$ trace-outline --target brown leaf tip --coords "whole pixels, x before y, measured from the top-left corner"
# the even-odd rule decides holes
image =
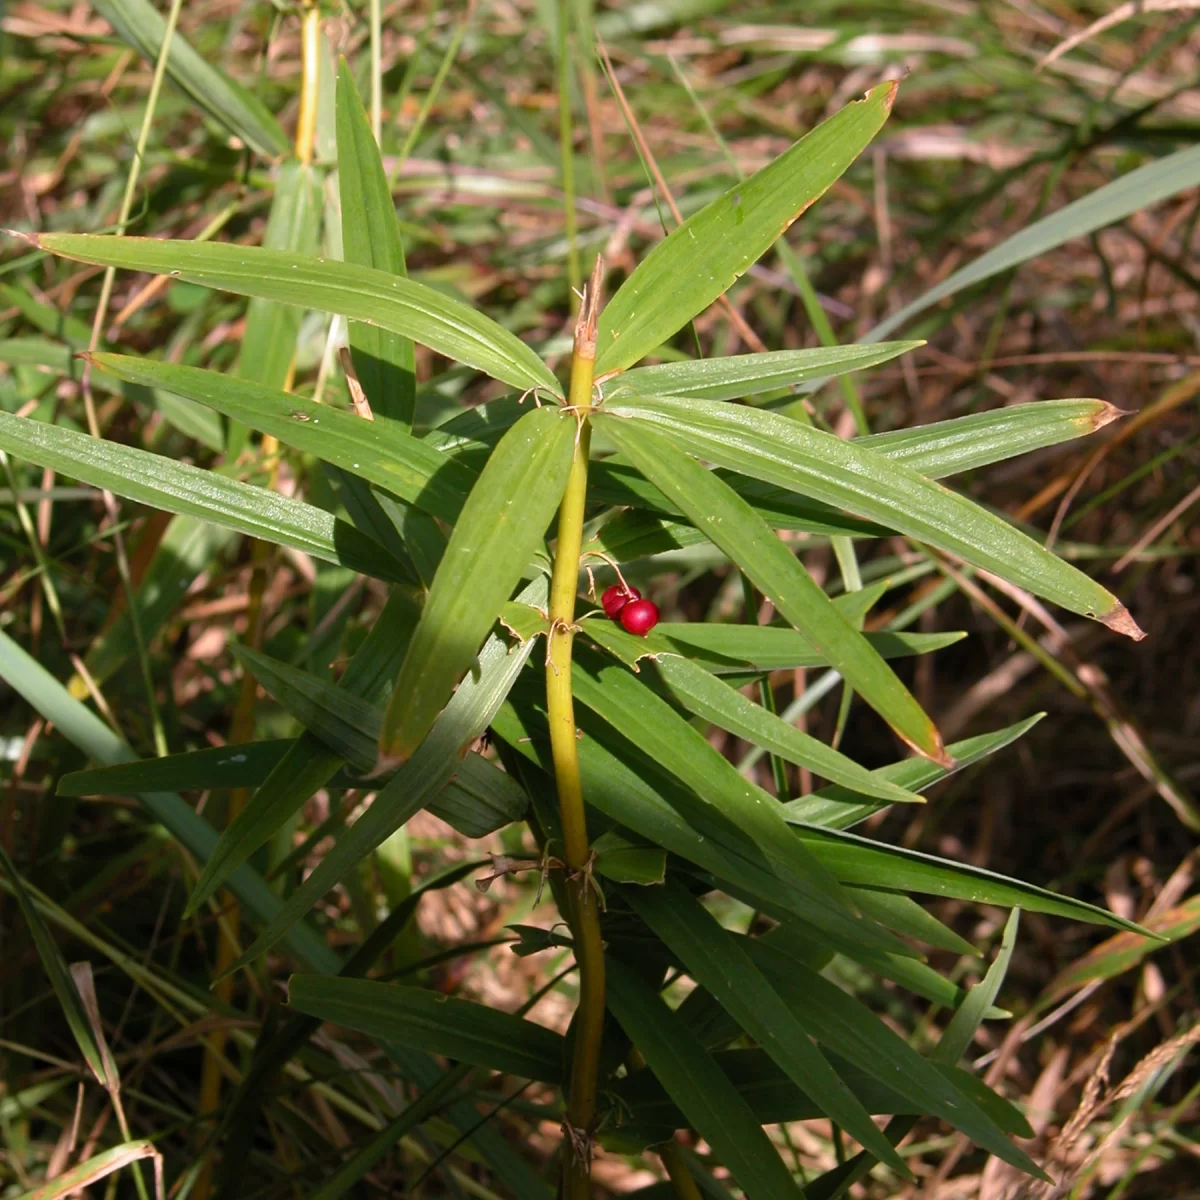
[[[1146,637],[1146,633],[1141,629],[1124,605],[1119,603],[1108,613],[1099,617],[1100,621],[1111,630],[1128,637],[1135,641],[1141,641]]]
[[[1091,417],[1092,430],[1095,432],[1122,417],[1130,415],[1129,411],[1120,409],[1110,403],[1103,401],[1099,401],[1101,408]]]
[[[17,239],[34,248],[40,248],[40,243],[37,235],[23,232],[18,230],[7,228],[0,228],[0,234]]]

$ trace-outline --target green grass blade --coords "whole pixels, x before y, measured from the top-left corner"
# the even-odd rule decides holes
[[[207,61],[176,31],[172,38],[167,66],[168,77],[197,105],[264,156],[271,157],[286,154],[290,147],[287,136],[266,107],[257,97]],[[93,7],[112,25],[118,36],[151,63],[156,62],[163,43],[167,23],[149,0],[94,0]]]
[[[658,675],[666,695],[691,712],[790,761],[810,768],[822,776],[890,802],[921,802],[918,796],[879,778],[844,755],[784,721],[696,663],[675,654],[659,652],[657,645],[646,645],[651,639],[631,636],[610,620],[591,618],[580,623],[585,634],[631,667],[639,657],[651,657],[653,662],[647,673]]]
[[[794,555],[741,496],[661,434],[639,421],[637,428],[609,411],[595,421],[642,473],[684,510],[698,529],[744,571],[762,593],[771,599],[779,613],[808,639],[907,743],[926,756],[945,763],[945,750],[936,727],[876,651],[840,613]]]
[[[610,957],[607,969],[607,1004],[629,1037],[641,1051],[654,1074],[700,1136],[710,1144],[715,1155],[729,1170],[747,1194],[761,1200],[778,1200],[803,1196],[749,1106],[701,1043],[681,1024],[655,991],[621,960]]]
[[[403,576],[403,571],[381,547],[352,526],[317,507],[162,456],[42,422],[0,412],[0,449],[66,476],[166,511],[193,516],[271,543],[290,547],[381,579],[394,580]]]
[[[856,1097],[834,1072],[785,1003],[742,946],[741,940],[728,934],[716,919],[677,881],[669,881],[657,887],[627,890],[622,893],[632,908],[673,953],[696,983],[707,989],[801,1089],[807,1088],[826,1116],[905,1176],[907,1167],[884,1138]]]
[[[864,340],[879,341],[936,303],[960,291],[1010,269],[1074,239],[1080,238],[1177,194],[1200,186],[1200,147],[1190,147],[1136,169],[1029,226],[959,270],[872,329]]]
[[[627,389],[639,396],[683,396],[717,401],[738,399],[812,380],[823,380],[883,363],[924,344],[919,341],[904,341],[871,346],[851,345],[749,354],[664,364],[633,369],[623,374],[606,391],[615,396]]]
[[[289,1004],[294,1010],[362,1032],[384,1042],[395,1042],[523,1078],[554,1083],[561,1081],[565,1050],[562,1036],[543,1026],[484,1005],[443,995],[430,989],[368,980],[293,974],[288,983]]]
[[[561,498],[571,464],[576,432],[575,420],[555,407],[542,407],[531,411],[500,440],[468,497],[440,563],[389,704],[380,741],[381,756],[388,760],[406,760],[417,748],[471,662],[539,545]]]
[[[1093,617],[1118,632],[1137,638],[1143,636],[1122,603],[1104,588],[999,517],[904,466],[858,445],[779,415],[747,407],[696,401],[660,399],[619,402],[608,408],[607,429],[621,423],[628,431],[630,416],[644,429],[664,430],[681,448],[716,464],[801,493],[874,520],[1007,579],[1074,612]],[[629,455],[641,436],[640,429],[612,435]]]
[[[102,1050],[95,1037],[81,998],[65,961],[51,933],[30,898],[19,873],[4,848],[0,844],[0,867],[8,877],[39,958],[52,986],[56,999],[86,1063],[99,1083],[107,1088],[110,1084]],[[4,647],[0,644],[0,672],[5,667]]]
[[[70,259],[129,270],[168,274],[203,286],[322,311],[333,312],[396,332],[519,389],[539,388],[558,396],[562,387],[538,356],[515,336],[468,305],[426,285],[368,267],[263,248],[222,243],[68,234],[44,234],[32,239],[39,248]]]
[[[59,732],[94,761],[111,764],[136,760],[133,750],[84,705],[71,697],[64,687],[0,630],[0,675],[37,711],[54,725]],[[177,794],[170,792],[139,792],[139,803],[190,853],[204,863],[212,853],[218,838],[215,829]],[[244,865],[231,875],[227,884],[246,912],[260,922],[269,923],[281,909],[281,901],[256,872]],[[336,971],[338,959],[308,926],[289,927],[287,948],[297,961],[314,971]]]
[[[403,246],[396,218],[396,212],[371,125],[347,62],[343,58],[338,65],[336,109],[337,113],[338,181],[340,190],[343,260],[373,267],[397,276],[407,275]],[[411,430],[415,400],[415,356],[411,339],[360,321],[349,322],[349,339],[356,372],[376,416],[396,422],[406,429]]]
[[[622,370],[649,354],[721,295],[780,237],[792,222],[837,180],[878,132],[889,115],[898,85],[888,82],[868,92],[864,100],[846,106],[749,179],[738,183],[670,234],[646,256],[600,314],[596,376]]]
[[[83,1194],[85,1189],[125,1167],[147,1158],[158,1158],[158,1153],[151,1141],[140,1140],[126,1142],[101,1152],[74,1166],[44,1183],[15,1197],[15,1200],[58,1200],[62,1197]]]

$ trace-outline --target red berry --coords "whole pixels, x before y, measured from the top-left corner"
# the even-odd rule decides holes
[[[659,609],[651,600],[641,598],[628,602],[620,611],[620,621],[625,630],[633,634],[644,637],[652,630],[659,620]]]
[[[601,602],[605,612],[610,619],[615,619],[628,602],[641,598],[641,593],[635,588],[627,588],[622,585],[613,585],[603,593]]]

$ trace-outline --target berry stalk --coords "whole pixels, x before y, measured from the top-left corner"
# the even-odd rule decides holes
[[[547,708],[564,849],[568,911],[579,975],[579,996],[564,1130],[566,1143],[563,1159],[562,1200],[587,1200],[605,1003],[605,967],[599,917],[599,896],[591,880],[591,852],[585,819],[571,681],[574,622],[587,485],[588,462],[596,338],[603,265],[599,258],[583,295],[575,335],[568,403],[580,426],[571,470],[561,503],[549,608],[550,627],[546,670]]]

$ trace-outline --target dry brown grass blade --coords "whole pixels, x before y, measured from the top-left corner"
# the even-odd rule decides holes
[[[626,98],[605,44],[597,37],[597,47],[606,69],[606,74],[630,130],[663,198],[667,204],[677,224],[682,225],[684,221],[670,189],[657,164],[656,159]],[[743,342],[755,352],[765,352],[767,348],[726,295],[722,295],[717,302],[726,314]]]
[[[1080,31],[1063,40],[1042,58],[1035,67],[1035,71],[1040,71],[1085,42],[1124,22],[1145,14],[1200,9],[1200,0],[1129,0],[1096,20]]]

